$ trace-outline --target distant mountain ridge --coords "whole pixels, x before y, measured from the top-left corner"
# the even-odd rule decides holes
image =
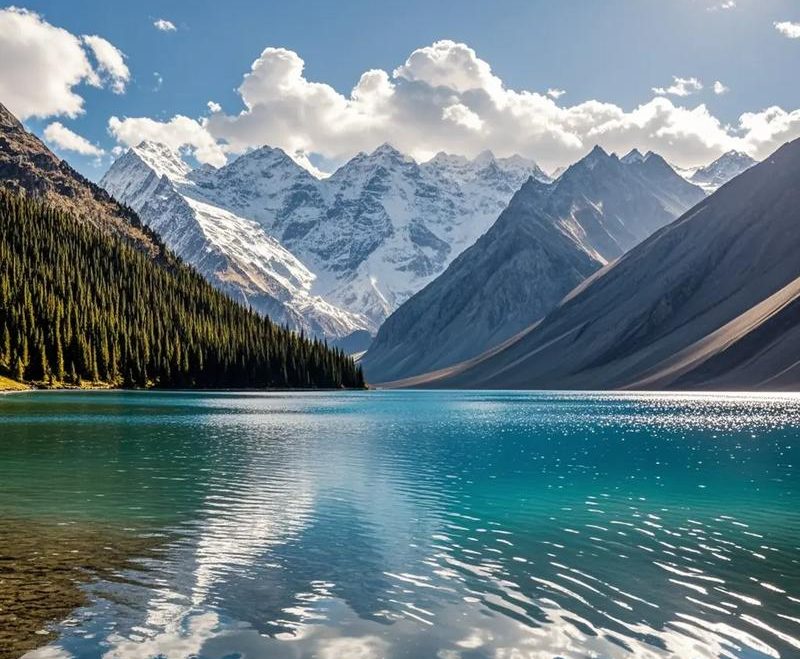
[[[420,385],[486,388],[531,388],[586,389],[641,388],[797,389],[800,382],[800,231],[800,139],[785,145],[764,161],[748,169],[672,223],[577,287],[542,321],[499,350],[452,369],[417,379]]]
[[[681,178],[657,154],[630,154],[621,160],[598,147],[580,161],[568,168],[555,182],[547,183],[530,179],[515,196],[489,231],[452,263],[442,275],[396,310],[384,323],[361,363],[372,382],[395,380],[444,367],[472,357],[505,340],[546,315],[573,287],[705,197],[703,191]]]
[[[688,179],[710,193],[714,191],[757,163],[754,159],[745,153],[734,151],[729,151],[708,165],[700,168]]]
[[[518,157],[498,158],[487,152],[472,160],[441,154],[421,165],[385,144],[370,154],[358,154],[326,180],[315,179],[281,150],[262,146],[221,168],[202,167],[192,171],[179,156],[161,145],[142,143],[114,162],[100,184],[139,212],[174,249],[220,287],[291,326],[335,338],[363,329],[373,332],[394,308],[441,272],[460,253],[486,230],[530,174],[548,180],[534,162]],[[234,245],[236,235],[248,235],[244,245]],[[213,238],[211,225],[222,226]]]

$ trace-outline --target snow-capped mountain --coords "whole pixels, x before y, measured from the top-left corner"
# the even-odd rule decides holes
[[[486,152],[471,160],[441,154],[420,165],[387,144],[368,154],[359,154],[323,182],[330,203],[325,221],[316,224],[302,240],[286,235],[283,242],[314,265],[319,277],[320,293],[347,309],[358,309],[374,320],[377,327],[399,305],[439,275],[459,253],[471,245],[487,230],[528,176],[547,178],[534,163],[520,158],[498,159]]]
[[[387,382],[441,369],[471,358],[503,342],[546,315],[575,286],[704,198],[703,190],[679,177],[658,154],[630,154],[621,160],[598,147],[551,183],[528,179],[486,233],[454,261],[443,274],[400,306],[383,324],[361,363],[372,382]]]
[[[162,178],[184,202],[167,209],[161,206],[159,217],[145,218],[170,241],[191,242],[171,226],[186,224],[186,213],[207,218],[200,232],[205,242],[212,239],[216,252],[260,271],[259,290],[272,296],[274,286],[263,281],[279,281],[292,309],[307,308],[346,309],[344,316],[338,314],[337,337],[361,328],[374,332],[391,311],[441,273],[455,257],[482,236],[527,178],[549,179],[533,162],[520,157],[497,158],[487,151],[472,160],[442,153],[422,165],[388,145],[355,156],[324,181],[312,176],[281,150],[264,147],[243,155],[224,167],[191,169],[164,146],[144,143],[118,160],[101,182],[110,192],[138,210],[158,202],[150,199]],[[283,248],[279,258],[273,255],[265,267],[251,265],[266,257],[251,250],[241,253],[255,241]],[[158,184],[129,163],[130,158],[143,162]],[[187,260],[195,264],[208,258],[195,246]],[[240,227],[246,244],[234,244],[232,226]],[[218,220],[229,228],[215,233],[209,226]],[[298,263],[304,275],[280,278],[277,271],[299,274]],[[238,280],[225,278],[228,287],[239,285]],[[292,256],[282,270],[275,264]],[[249,286],[248,300],[253,304],[252,291],[259,286]],[[249,285],[256,277],[248,275]]]
[[[729,151],[710,164],[695,171],[689,180],[710,193],[714,192],[720,187],[757,163],[753,158],[743,152]]]
[[[137,211],[144,222],[157,232],[168,246],[220,289],[279,322],[317,335],[336,339],[368,327],[368,319],[336,307],[310,291],[316,277],[305,265],[253,220],[236,214],[209,202],[196,192],[197,184],[191,179],[214,175],[206,168],[193,172],[179,156],[163,145],[144,142],[119,158],[102,179],[101,185],[114,196]]]
[[[610,390],[617,389],[741,391],[750,389],[768,391],[797,390],[800,380],[800,266],[800,233],[796,229],[800,220],[800,139],[786,144],[761,163],[754,166],[570,293],[544,320],[493,353],[428,381],[430,387]]]

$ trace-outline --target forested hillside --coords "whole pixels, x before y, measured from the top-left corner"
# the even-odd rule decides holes
[[[107,192],[78,173],[69,164],[52,153],[40,139],[28,131],[6,107],[0,103],[0,187],[15,192],[21,192],[30,197],[44,201],[53,207],[70,214],[80,223],[92,225],[105,233],[114,235],[138,249],[163,262],[167,262],[175,257],[163,248],[159,238],[149,229],[143,225],[134,211],[113,199]]]
[[[83,222],[51,206],[16,193],[0,190],[0,372],[17,380],[54,385],[96,383],[133,387],[363,387],[360,369],[342,353],[288,331],[225,297],[187,266],[178,263],[167,266],[92,223]]]

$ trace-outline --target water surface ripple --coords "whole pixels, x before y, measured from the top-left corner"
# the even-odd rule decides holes
[[[26,655],[28,659],[183,657],[457,658],[598,657],[800,657],[800,397],[680,394],[592,394],[484,392],[384,392],[276,394],[140,393],[27,393],[0,398],[0,519],[30,519],[32,529],[61,524],[101,526],[111,533],[158,542],[158,551],[143,553],[112,574],[97,574],[83,582],[87,603],[53,625],[54,641]]]

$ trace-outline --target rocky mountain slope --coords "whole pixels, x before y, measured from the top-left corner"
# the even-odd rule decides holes
[[[158,238],[143,226],[133,212],[110,197],[105,190],[89,181],[56,156],[34,135],[26,130],[13,114],[0,103],[0,186],[14,192],[22,192],[30,197],[47,203],[51,206],[72,214],[84,222],[125,239],[130,244],[154,256],[163,256],[163,248]]]
[[[498,351],[420,381],[437,386],[588,389],[627,388],[795,388],[800,385],[799,339],[800,235],[800,140],[785,145],[769,158],[746,171],[613,264],[606,267],[573,290],[547,318]]]
[[[550,184],[530,179],[519,191],[491,229],[451,264],[441,276],[406,302],[386,320],[362,362],[371,381],[378,382],[398,379],[441,368],[472,357],[512,336],[544,316],[578,283],[672,220],[705,196],[703,192],[677,175],[658,155],[633,152],[621,160],[598,147]]]
[[[548,179],[534,163],[518,157],[502,159],[485,152],[473,160],[442,154],[421,165],[385,144],[370,154],[359,154],[325,180],[317,180],[279,149],[264,147],[245,154],[220,169],[205,167],[193,170],[163,146],[145,143],[129,151],[113,165],[101,183],[113,194],[141,212],[177,251],[226,291],[246,295],[252,306],[270,312],[285,308],[282,320],[318,333],[323,328],[328,336],[342,336],[358,329],[373,332],[392,310],[439,274],[461,252],[485,232],[523,182],[531,175]],[[256,226],[262,231],[257,242],[282,248],[286,252],[272,258],[276,265],[259,266],[259,256],[225,240],[239,234],[247,235],[246,245],[254,245]],[[218,232],[218,240],[209,239],[210,226],[224,216],[230,229]],[[240,271],[258,269],[261,278]],[[278,261],[285,265],[278,277]],[[208,221],[197,219],[204,212]],[[155,179],[163,186],[157,191]]]

